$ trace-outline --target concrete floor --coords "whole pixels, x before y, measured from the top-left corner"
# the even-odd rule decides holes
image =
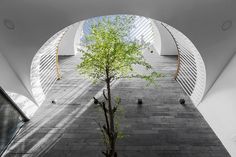
[[[178,84],[173,78],[176,67],[176,57],[163,57],[151,53],[146,55],[147,60],[153,65],[155,69],[165,74],[165,77],[158,79],[158,87],[151,86],[147,87],[144,81],[137,79],[124,79],[116,82],[113,86],[112,92],[113,96],[120,96],[122,105],[124,109],[124,115],[121,121],[120,127],[124,134],[124,138],[118,141],[117,148],[119,157],[226,157],[230,156],[212,130],[194,106]],[[78,75],[75,69],[77,61],[77,57],[64,57],[60,59],[63,76],[63,80],[58,80],[48,95],[48,98],[29,123],[26,124],[8,149],[5,156],[31,156],[35,157],[39,156],[50,157],[102,157],[101,150],[104,149],[100,133],[96,121],[100,121],[103,118],[101,112],[93,106],[91,99],[94,95],[99,94],[104,85],[102,83],[95,85]],[[186,98],[186,105],[183,106],[178,103],[179,98]],[[140,107],[137,103],[137,98],[142,98],[144,103]],[[53,105],[50,101],[57,98],[57,103]]]

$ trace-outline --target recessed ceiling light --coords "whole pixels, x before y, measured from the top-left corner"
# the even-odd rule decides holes
[[[226,31],[230,29],[232,26],[232,21],[231,20],[227,20],[223,22],[221,26],[222,31]]]
[[[8,19],[4,19],[3,22],[6,28],[12,30],[16,29],[15,28],[15,26],[14,22]]]

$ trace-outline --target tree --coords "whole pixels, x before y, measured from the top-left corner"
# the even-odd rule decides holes
[[[99,123],[100,128],[103,136],[104,142],[106,146],[106,150],[102,152],[106,157],[113,157],[117,156],[115,146],[119,132],[117,127],[115,125],[115,118],[118,107],[120,103],[120,98],[112,104],[111,83],[113,81],[122,78],[131,78],[136,77],[144,79],[151,83],[155,82],[156,78],[162,75],[156,72],[152,72],[148,75],[140,74],[134,71],[134,65],[140,65],[144,67],[148,70],[152,69],[151,65],[146,62],[143,56],[143,49],[146,48],[147,44],[142,44],[136,40],[132,40],[129,35],[129,32],[135,27],[134,24],[135,16],[130,16],[124,15],[122,16],[110,16],[104,17],[91,25],[91,32],[87,35],[85,37],[83,41],[83,47],[80,51],[82,52],[82,61],[77,67],[80,73],[86,75],[90,78],[95,81],[104,81],[106,84],[106,91],[107,92],[103,91],[104,101],[100,101],[94,97],[94,103],[101,107],[103,111],[105,119],[106,124],[102,125]]]

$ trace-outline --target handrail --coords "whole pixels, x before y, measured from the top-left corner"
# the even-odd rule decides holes
[[[164,23],[161,23],[164,28],[169,32],[173,39],[177,48],[178,52],[178,58],[177,69],[175,75],[175,80],[181,85],[184,90],[190,97],[193,103],[193,104],[198,105],[201,101],[204,95],[205,88],[206,82],[206,74],[205,65],[200,53],[198,51],[191,41],[182,33],[176,29]]]
[[[177,69],[175,73],[174,77],[175,81],[177,77],[179,72],[180,66],[180,52],[179,47],[176,40],[174,36],[168,28],[161,22],[161,25],[166,28],[166,29],[172,37],[176,46],[178,55],[177,62]]]
[[[57,76],[57,80],[60,80],[62,78],[61,73],[59,62],[59,45],[61,42],[61,41],[68,30],[69,29],[65,30],[60,38],[56,47],[56,68]]]

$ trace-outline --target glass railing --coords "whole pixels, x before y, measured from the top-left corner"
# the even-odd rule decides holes
[[[4,90],[0,87],[0,156],[1,156],[7,147],[8,145],[17,133],[24,123],[25,122],[29,120],[25,115],[17,106],[11,99]]]

